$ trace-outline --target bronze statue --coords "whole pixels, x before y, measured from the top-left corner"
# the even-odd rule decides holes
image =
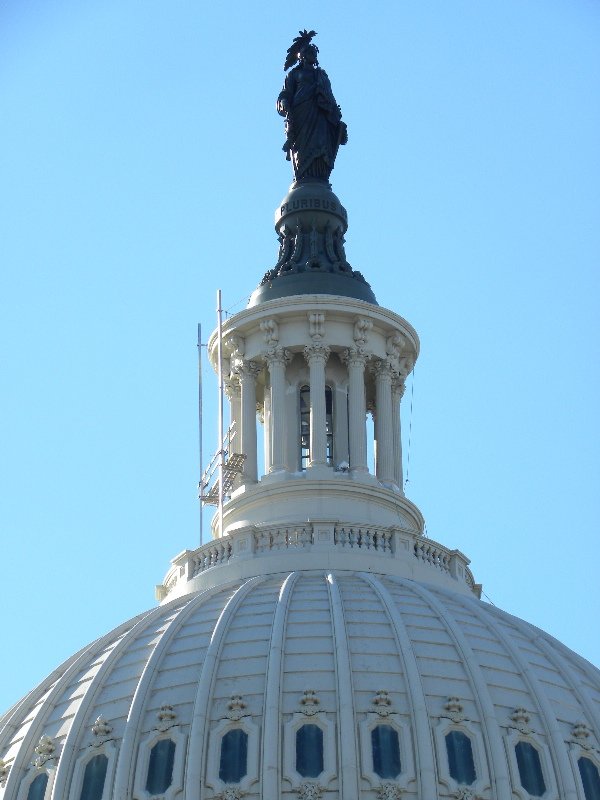
[[[292,161],[296,183],[304,178],[328,180],[333,168],[339,145],[347,143],[347,128],[341,117],[341,111],[335,100],[327,73],[317,65],[318,48],[311,41],[317,32],[304,30],[294,40],[288,51],[284,71],[297,64],[286,76],[284,86],[277,100],[277,112],[286,118],[286,141],[283,147],[287,159]]]

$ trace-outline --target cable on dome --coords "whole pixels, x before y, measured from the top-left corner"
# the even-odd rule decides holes
[[[494,603],[486,592],[482,589],[482,593],[489,602],[489,603],[495,607],[497,607],[495,603]]]
[[[225,316],[228,317],[232,311],[245,302],[247,304],[250,299],[251,295],[244,295],[227,309],[224,310]]]
[[[416,364],[411,373],[412,377],[411,386],[411,397],[409,417],[409,428],[407,452],[406,471],[406,476],[403,487],[405,490],[409,480],[410,459],[412,430],[413,410],[414,392],[415,372]]]

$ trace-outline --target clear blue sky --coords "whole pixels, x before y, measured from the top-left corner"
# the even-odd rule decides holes
[[[369,280],[380,302],[406,317],[419,331],[422,347],[415,374],[408,494],[422,508],[430,537],[466,552],[491,601],[545,629],[594,662],[600,664],[598,552],[600,433],[599,417],[600,95],[600,4],[595,0],[336,2],[210,4],[151,0],[15,0],[0,4],[0,159],[1,605],[0,709],[8,707],[72,652],[153,603],[153,592],[177,552],[197,545],[196,323],[213,328],[216,289],[223,288],[225,308],[239,311],[277,255],[272,213],[292,179],[281,149],[284,130],[274,108],[286,50],[299,28],[316,28],[321,60],[348,123],[350,142],[339,154],[332,185],[349,210],[348,256]],[[216,445],[214,384],[207,375],[205,439]],[[402,424],[408,429],[409,385]]]

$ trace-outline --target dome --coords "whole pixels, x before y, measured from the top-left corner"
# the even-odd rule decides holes
[[[72,657],[0,721],[0,752],[11,764],[3,796],[25,798],[35,776],[49,775],[55,798],[80,798],[88,764],[102,764],[108,793],[98,797],[273,798],[360,798],[511,797],[583,798],[580,762],[598,766],[597,741],[589,734],[600,714],[600,674],[587,662],[538,629],[483,602],[473,594],[380,571],[336,569],[303,569],[231,579],[231,564],[208,569],[222,574],[213,586],[174,598],[126,623]],[[154,755],[169,749],[169,786],[148,792]],[[299,744],[305,731],[317,736],[321,761],[316,771],[300,763]],[[235,731],[244,739],[242,775],[227,772],[228,743]],[[460,781],[461,759],[466,759],[467,785]],[[524,767],[520,748],[527,748],[528,766]],[[392,758],[381,743],[398,748]],[[536,791],[535,780],[543,781],[544,792]]]

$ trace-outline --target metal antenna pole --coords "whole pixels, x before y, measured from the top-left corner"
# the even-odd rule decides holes
[[[223,483],[224,449],[223,410],[224,405],[223,398],[223,375],[222,352],[222,313],[221,290],[217,290],[217,321],[218,325],[217,329],[218,335],[218,375],[219,407],[218,421],[219,429],[218,433],[220,453],[219,454],[219,474],[218,511],[219,537],[223,536]]]
[[[203,496],[204,492],[203,479],[203,438],[202,434],[203,424],[202,382],[202,361],[201,324],[198,322],[197,329],[198,369],[198,408],[199,430],[199,473],[200,477],[199,492],[200,499],[199,516],[200,547],[203,543]]]

